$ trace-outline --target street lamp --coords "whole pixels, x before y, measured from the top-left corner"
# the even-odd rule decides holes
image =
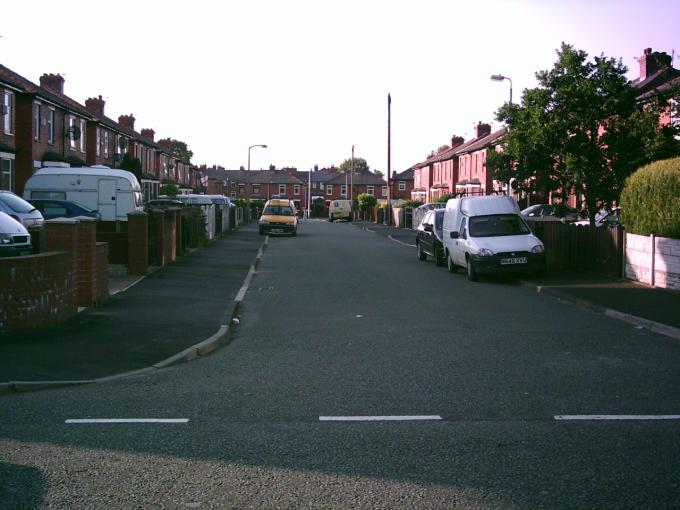
[[[255,147],[267,148],[267,144],[257,144],[249,146],[248,150],[247,171],[246,194],[247,211],[248,215],[248,221],[250,218],[251,213],[250,208],[250,196],[249,192],[250,178],[250,159],[251,149]]]
[[[499,81],[508,80],[510,83],[510,90],[509,101],[511,105],[512,103],[512,80],[508,77],[504,76],[500,74],[496,74],[491,76],[490,79],[494,81]]]

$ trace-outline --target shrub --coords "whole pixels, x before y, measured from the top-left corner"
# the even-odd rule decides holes
[[[629,232],[644,235],[655,234],[662,237],[680,239],[680,157],[655,162],[640,168],[626,180],[621,196],[622,221]]]
[[[449,199],[454,198],[455,198],[455,195],[451,194],[445,194],[432,201],[435,203],[444,203],[448,202]]]
[[[423,201],[408,199],[410,200],[406,200],[399,205],[399,207],[413,207],[415,208],[420,206],[423,205]]]
[[[180,192],[180,190],[176,183],[172,180],[166,179],[161,187],[160,186],[159,194],[173,197],[177,196]]]

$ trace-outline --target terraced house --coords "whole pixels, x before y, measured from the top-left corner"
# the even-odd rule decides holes
[[[39,86],[0,64],[0,92],[2,96],[0,143],[0,189],[6,189],[21,195],[25,183],[35,170],[47,164],[61,166],[105,165],[114,168],[120,166],[126,154],[139,160],[142,172],[140,182],[147,200],[156,196],[163,178],[174,179],[181,187],[196,188],[201,182],[198,173],[189,161],[182,161],[172,152],[169,140],[156,142],[154,129],[142,129],[141,133],[135,131],[135,119],[133,115],[120,115],[117,122],[105,115],[105,103],[101,95],[87,99],[84,106],[64,93],[65,78],[58,74],[42,74]]]

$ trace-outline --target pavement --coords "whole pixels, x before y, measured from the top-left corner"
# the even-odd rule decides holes
[[[101,381],[146,373],[202,356],[229,342],[231,330],[238,319],[241,302],[268,240],[258,234],[257,224],[250,224],[180,258],[161,269],[151,270],[145,277],[113,276],[109,282],[110,298],[97,306],[84,309],[63,324],[0,335],[0,394]]]
[[[150,271],[145,277],[114,276],[109,283],[111,298],[98,306],[86,309],[61,325],[0,335],[0,394],[79,384],[102,382],[117,378],[144,374],[206,355],[230,341],[231,332],[239,318],[241,301],[267,245],[267,238],[258,235],[256,224],[250,224],[178,259],[164,268]],[[680,340],[680,293],[646,286],[623,279],[585,273],[548,274],[544,277],[513,281],[536,292],[569,302]],[[414,231],[365,222],[355,222],[356,226],[406,246],[415,246]]]

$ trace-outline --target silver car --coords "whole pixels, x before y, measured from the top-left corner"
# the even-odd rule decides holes
[[[5,213],[0,211],[0,257],[6,256],[29,255],[32,253],[31,236],[23,225]]]
[[[40,227],[44,224],[44,219],[41,213],[31,204],[22,198],[9,191],[4,190],[0,190],[0,211],[5,213],[23,224],[26,228],[35,227]]]

